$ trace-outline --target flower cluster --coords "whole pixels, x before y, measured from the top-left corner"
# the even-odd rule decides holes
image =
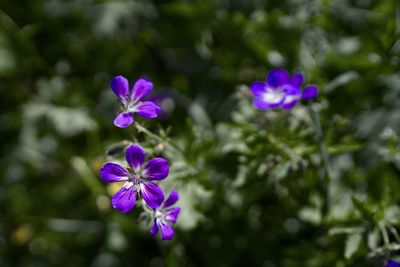
[[[127,164],[123,166],[114,162],[105,163],[100,170],[100,176],[105,183],[123,182],[121,189],[111,198],[112,207],[123,213],[127,213],[132,210],[139,199],[143,199],[143,203],[149,208],[144,211],[151,210],[153,222],[150,232],[151,236],[156,235],[160,230],[163,241],[173,239],[174,233],[172,226],[176,222],[180,212],[180,207],[172,207],[179,200],[179,194],[173,190],[164,202],[164,191],[157,185],[169,175],[169,164],[166,159],[159,157],[151,159],[146,162],[146,154],[143,148],[138,145],[130,145],[125,152],[125,157]],[[291,76],[284,70],[277,70],[269,71],[265,81],[254,82],[249,88],[255,97],[253,104],[258,108],[263,110],[281,107],[285,109],[291,109],[302,99],[312,99],[317,96],[318,90],[317,86],[308,85],[302,91],[301,87],[304,79],[301,73]],[[153,84],[149,79],[141,78],[135,82],[131,90],[127,79],[122,76],[112,78],[110,85],[112,90],[117,97],[121,104],[122,110],[115,118],[114,125],[121,128],[126,128],[134,122],[134,113],[148,120],[162,116],[162,109],[155,103],[161,103],[160,99],[156,98],[152,101],[144,101],[144,98],[153,90]]]
[[[169,164],[167,160],[160,157],[151,159],[145,162],[146,154],[143,148],[138,145],[130,145],[125,151],[126,166],[111,162],[105,163],[100,170],[100,177],[105,183],[124,182],[120,190],[112,197],[111,201],[113,208],[123,213],[128,213],[133,209],[138,199],[142,198],[144,202],[151,210],[154,220],[154,224],[150,232],[153,237],[161,228],[162,240],[168,240],[173,239],[174,231],[171,225],[176,223],[180,211],[180,207],[170,207],[178,201],[179,197],[177,191],[173,191],[165,202],[163,190],[156,184],[168,177],[169,169]],[[133,114],[136,113],[140,116],[149,119],[157,118],[161,109],[154,102],[148,101],[142,101],[145,96],[149,94],[153,87],[152,81],[142,78],[137,80],[130,92],[127,79],[122,76],[117,76],[110,81],[111,88],[122,104],[122,112],[114,119],[114,125],[118,127],[125,128],[129,126],[134,120]]]
[[[266,81],[257,81],[250,85],[250,90],[255,97],[253,101],[254,106],[262,110],[271,109],[281,107],[284,109],[291,109],[301,100],[307,100],[315,98],[318,93],[318,88],[313,85],[308,85],[302,91],[301,88],[304,78],[300,72],[290,77],[286,70],[278,69],[269,71],[266,77]]]

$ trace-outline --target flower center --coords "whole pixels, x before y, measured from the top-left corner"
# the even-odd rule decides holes
[[[157,210],[155,212],[155,218],[157,219],[161,219],[165,216],[164,215],[161,211]]]
[[[128,180],[124,185],[124,187],[128,189],[134,186],[137,191],[140,190],[140,185],[144,182],[142,178],[138,175],[136,173],[130,172],[129,173]]]
[[[124,108],[125,112],[136,112],[136,107],[141,103],[143,102],[140,101],[129,99],[125,105],[124,104]]]
[[[266,91],[263,95],[263,100],[269,103],[278,103],[282,101],[282,100],[285,96],[284,90],[280,87],[275,89],[269,88],[268,87]]]

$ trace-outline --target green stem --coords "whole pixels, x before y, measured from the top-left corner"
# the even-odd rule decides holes
[[[323,165],[323,170],[320,174],[321,189],[324,199],[322,207],[322,217],[325,218],[328,213],[330,205],[330,199],[329,186],[331,178],[330,177],[330,165],[329,156],[324,140],[324,136],[322,128],[320,122],[319,112],[317,111],[310,105],[308,107],[311,117],[315,133],[315,139],[319,146],[319,149]]]
[[[184,154],[178,146],[167,140],[162,138],[148,130],[148,129],[144,127],[137,122],[134,123],[134,124],[138,131],[143,133],[155,140],[164,145],[167,149],[172,150],[176,152],[181,155],[182,158],[186,158]]]
[[[192,165],[188,159],[183,151],[175,144],[167,139],[164,139],[148,130],[148,129],[144,127],[137,122],[134,123],[134,124],[138,131],[143,133],[162,144],[168,149],[174,153],[178,156],[186,163],[187,169],[187,173],[191,175],[195,175],[195,174],[199,173],[199,169],[196,167],[192,166]]]
[[[145,133],[145,134],[161,143],[163,143],[167,144],[167,142],[168,141],[164,140],[150,131],[146,128],[142,126],[137,122],[134,123],[134,124],[138,131]]]
[[[388,247],[390,244],[389,235],[387,231],[386,226],[382,223],[380,223],[379,226],[380,231],[381,231],[384,242],[385,247]]]

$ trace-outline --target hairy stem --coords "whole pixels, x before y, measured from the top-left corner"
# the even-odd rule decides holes
[[[143,133],[150,137],[151,138],[166,146],[168,148],[172,150],[178,151],[180,154],[181,152],[178,147],[167,140],[162,138],[148,130],[148,129],[144,127],[137,122],[134,123],[134,124],[138,131]]]
[[[179,154],[181,158],[186,160],[186,157],[183,151],[175,144],[167,139],[164,139],[148,130],[148,129],[144,127],[137,122],[134,123],[134,124],[138,131],[143,133],[150,137],[151,138],[157,141],[161,144],[162,144],[168,149],[175,152],[175,153]]]

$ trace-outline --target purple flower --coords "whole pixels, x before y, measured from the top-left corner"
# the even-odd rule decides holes
[[[129,85],[128,81],[125,77],[121,76],[117,76],[112,79],[110,83],[112,90],[122,104],[123,106],[122,112],[118,114],[114,121],[114,125],[121,128],[125,128],[129,126],[134,120],[133,114],[136,113],[140,116],[145,118],[150,119],[156,118],[160,109],[157,105],[150,101],[141,101],[153,88],[153,83],[147,79],[141,78],[137,80],[133,86],[131,91],[129,91]]]
[[[177,202],[179,198],[179,194],[173,190],[170,194],[168,198],[163,204],[163,205],[154,212],[155,216],[154,223],[152,227],[150,232],[151,236],[156,235],[161,228],[162,240],[171,240],[174,235],[174,231],[171,224],[175,224],[179,215],[180,211],[180,207],[170,207]]]
[[[253,104],[259,109],[264,110],[281,107],[285,109],[291,109],[302,99],[306,100],[315,98],[318,93],[318,88],[313,85],[306,86],[302,92],[301,88],[304,78],[302,74],[298,73],[290,77],[286,70],[280,69],[272,70],[267,74],[266,81],[257,81],[250,85],[250,89],[254,96]]]
[[[112,198],[112,206],[124,214],[132,210],[139,194],[141,195],[148,206],[154,209],[158,208],[164,200],[164,196],[163,191],[152,181],[159,181],[165,179],[168,175],[169,170],[168,161],[163,158],[154,158],[148,161],[147,164],[144,164],[145,156],[144,150],[139,146],[135,145],[130,145],[126,151],[126,160],[129,165],[128,169],[115,163],[108,163],[104,164],[100,171],[100,176],[104,181],[108,183],[126,181],[122,187]]]
[[[397,262],[392,260],[388,260],[384,266],[385,267],[400,267],[400,263]]]

